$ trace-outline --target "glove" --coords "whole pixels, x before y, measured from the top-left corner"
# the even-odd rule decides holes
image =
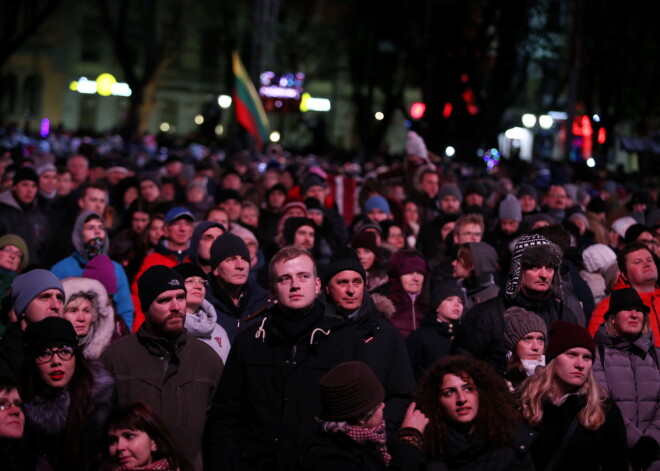
[[[633,447],[630,454],[630,462],[634,469],[646,469],[658,458],[658,454],[660,451],[660,446],[654,438],[645,435],[641,437]]]

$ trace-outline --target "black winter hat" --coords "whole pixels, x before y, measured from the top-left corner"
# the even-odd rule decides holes
[[[299,217],[291,217],[286,220],[282,231],[285,242],[289,245],[293,244],[295,238],[295,234],[298,229],[303,226],[308,226],[312,227],[316,232],[317,227],[313,220],[309,218]]]
[[[206,275],[199,265],[187,262],[174,266],[173,270],[177,272],[185,282],[186,279],[192,277],[201,277],[202,279],[206,279]]]
[[[20,167],[16,172],[13,179],[13,185],[15,185],[22,181],[27,180],[32,181],[38,185],[39,181],[39,177],[34,169],[29,167]]]
[[[366,273],[357,255],[356,251],[349,247],[341,247],[333,253],[327,266],[325,272],[325,277],[324,284],[327,285],[336,274],[346,270],[351,270],[360,274],[366,284]]]
[[[633,224],[626,230],[624,239],[626,244],[629,244],[636,241],[639,236],[644,232],[648,232],[652,233],[653,232],[651,228],[645,225],[641,224]]]
[[[633,308],[647,315],[650,311],[650,307],[644,304],[641,298],[635,289],[631,287],[624,288],[612,291],[610,298],[609,309],[604,315],[605,318],[614,315],[623,310],[629,310]]]
[[[180,289],[186,290],[183,280],[179,274],[173,269],[163,265],[156,265],[147,269],[138,280],[138,295],[142,311],[146,313],[153,302],[160,294],[166,291]]]
[[[463,290],[452,282],[450,283],[443,283],[438,286],[432,290],[431,297],[431,305],[433,317],[435,317],[435,313],[440,304],[446,299],[450,297],[455,296],[459,297],[463,302],[465,307],[465,296]]]
[[[61,342],[74,348],[78,346],[78,338],[71,322],[63,318],[50,316],[45,318],[41,321],[28,325],[25,331],[23,341],[25,354],[32,356],[40,352],[51,343],[56,342]]]
[[[219,263],[232,256],[241,256],[248,261],[251,259],[248,247],[241,237],[229,232],[226,232],[215,239],[211,247],[210,254],[211,268],[215,269]]]
[[[383,402],[385,396],[383,387],[369,366],[362,362],[354,361],[338,364],[322,377],[320,385],[322,409],[321,418],[327,421],[347,421],[361,418],[367,413]]]

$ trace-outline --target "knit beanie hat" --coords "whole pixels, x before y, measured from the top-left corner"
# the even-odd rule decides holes
[[[242,202],[242,198],[239,192],[235,190],[227,188],[217,190],[215,199],[217,205],[225,201],[232,199],[237,201]]]
[[[283,205],[280,212],[283,217],[289,210],[290,210],[294,208],[298,208],[302,210],[306,216],[307,212],[307,208],[303,202],[299,201],[289,201]]]
[[[593,273],[604,269],[617,262],[617,258],[616,253],[608,246],[604,244],[593,244],[586,248],[582,253],[583,262],[587,271]]]
[[[13,185],[15,185],[22,181],[27,180],[32,181],[38,185],[39,181],[39,177],[33,168],[27,167],[20,167],[16,172],[13,178]]]
[[[386,213],[390,217],[391,213],[390,207],[388,202],[383,196],[379,195],[372,196],[366,201],[364,209],[364,213],[367,214],[371,211],[375,209],[379,209]]]
[[[636,241],[639,236],[644,232],[648,232],[652,234],[653,232],[651,228],[645,225],[641,224],[633,224],[626,230],[624,238],[626,245]]]
[[[441,201],[445,196],[455,196],[462,203],[463,197],[460,189],[456,185],[450,184],[446,184],[441,187],[438,193],[437,199]]]
[[[304,203],[306,207],[308,212],[314,210],[320,211],[322,212],[323,211],[323,207],[321,203],[317,198],[313,197],[312,197],[305,198]]]
[[[555,274],[552,285],[553,296],[558,299],[563,299],[563,293],[561,287],[561,278],[558,271],[562,258],[562,251],[558,246],[539,234],[529,234],[520,238],[514,247],[511,260],[511,265],[505,288],[505,296],[509,299],[514,299],[518,294],[520,290],[522,277],[525,267],[529,267],[541,265],[549,265],[555,268]]]
[[[519,186],[518,193],[518,198],[519,198],[526,195],[530,196],[536,200],[538,200],[538,192],[534,186],[527,184],[522,184]]]
[[[593,196],[590,200],[586,207],[587,211],[595,213],[607,212],[607,205],[603,199],[598,196]]]
[[[23,238],[15,234],[6,234],[0,238],[0,250],[9,245],[15,246],[21,251],[22,255],[22,259],[19,265],[17,272],[21,272],[28,266],[29,262],[29,251],[25,242]]]
[[[240,256],[249,262],[250,258],[249,250],[242,238],[229,232],[226,232],[215,239],[211,247],[210,254],[211,268],[215,269],[219,263],[232,256]]]
[[[71,322],[63,318],[55,316],[49,316],[38,322],[28,325],[24,332],[23,342],[24,350],[27,355],[32,356],[37,354],[50,344],[54,342],[62,342],[68,346],[74,347],[78,347],[78,338]]]
[[[14,310],[17,316],[21,316],[25,311],[30,303],[41,293],[50,289],[58,289],[64,297],[64,290],[61,282],[52,272],[42,269],[35,269],[16,277],[11,285],[12,301],[14,306]]]
[[[55,165],[49,162],[43,162],[41,163],[35,167],[35,171],[36,173],[39,177],[44,173],[47,171],[57,171],[57,169]]]
[[[171,268],[163,265],[156,265],[147,269],[138,280],[138,296],[142,311],[146,313],[155,299],[162,293],[166,291],[179,289],[186,290],[184,283],[179,274]]]
[[[486,187],[482,182],[476,181],[471,181],[465,188],[462,195],[467,196],[471,194],[477,194],[484,197],[488,194]]]
[[[581,347],[590,351],[594,356],[596,347],[593,339],[585,328],[577,324],[570,322],[558,320],[550,324],[548,344],[546,352],[546,362],[548,363],[562,353],[572,348]]]
[[[199,277],[206,280],[206,275],[199,265],[188,262],[180,264],[173,267],[173,270],[177,272],[185,282],[186,279],[192,277]]]
[[[385,396],[384,389],[371,369],[364,362],[352,361],[339,364],[334,367],[321,378],[320,385],[322,411],[321,418],[327,421],[348,421],[360,418],[383,402]]]
[[[617,290],[613,290],[610,297],[609,310],[603,315],[606,319],[611,315],[616,314],[623,310],[629,310],[633,308],[648,315],[650,311],[650,307],[644,304],[641,298],[635,289],[631,287],[627,287]]]
[[[359,248],[363,248],[369,250],[375,254],[376,258],[382,261],[379,248],[376,242],[376,234],[371,231],[366,231],[362,231],[357,233],[353,236],[350,245],[355,251]]]
[[[435,317],[438,306],[446,299],[450,297],[455,296],[459,297],[463,302],[464,306],[466,305],[465,300],[465,296],[463,290],[457,286],[452,282],[448,283],[443,283],[439,285],[432,291],[430,303],[431,311],[432,316]]]
[[[331,280],[333,276],[340,272],[347,270],[351,270],[360,274],[366,284],[366,273],[355,251],[349,247],[341,247],[333,253],[325,270],[325,284],[327,285]]]
[[[277,191],[281,193],[286,196],[288,192],[286,187],[285,185],[281,183],[277,183],[267,190],[265,194],[265,199],[267,200],[270,195],[272,193]]]
[[[500,220],[506,219],[510,219],[518,222],[522,222],[522,215],[521,206],[519,200],[515,198],[512,194],[508,194],[500,203],[498,215]]]
[[[575,221],[573,220],[579,219],[583,222],[587,229],[590,229],[590,223],[588,219],[585,214],[579,211],[573,213],[567,218],[571,221]]]
[[[395,279],[407,274],[415,272],[419,272],[427,276],[428,274],[428,270],[426,262],[420,253],[414,250],[403,249],[394,253],[390,258],[388,270],[388,276]]]
[[[536,314],[521,307],[509,307],[504,313],[505,328],[503,336],[504,343],[508,351],[514,351],[517,344],[526,334],[533,332],[541,332],[547,339],[547,326],[544,320]]]
[[[625,238],[626,233],[627,229],[638,222],[630,216],[624,216],[614,220],[611,225],[611,229],[615,231],[621,238]]]
[[[406,139],[406,154],[410,156],[415,156],[420,157],[424,159],[428,159],[428,152],[424,141],[416,132],[412,131],[408,131]]]
[[[301,195],[305,195],[309,189],[315,186],[327,187],[325,180],[318,175],[314,174],[310,174],[302,181],[301,186]]]
[[[104,287],[109,295],[112,296],[116,294],[118,290],[117,278],[115,272],[115,268],[111,259],[107,255],[101,254],[93,258],[85,267],[82,274],[83,277],[98,280]]]
[[[282,233],[286,244],[290,245],[294,243],[295,238],[295,234],[298,229],[303,226],[310,226],[316,231],[317,227],[313,220],[305,217],[292,217],[285,220]]]
[[[253,232],[237,223],[232,225],[230,232],[242,238],[247,243],[246,239],[250,240],[256,244],[257,248],[259,247],[259,242],[257,238]]]

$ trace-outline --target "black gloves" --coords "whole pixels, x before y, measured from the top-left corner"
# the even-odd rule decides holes
[[[638,441],[633,447],[630,452],[630,460],[633,470],[646,469],[657,459],[660,452],[660,446],[654,438],[644,435]]]

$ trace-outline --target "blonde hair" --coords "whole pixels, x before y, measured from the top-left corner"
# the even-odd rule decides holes
[[[606,333],[613,336],[621,334],[614,328],[614,321],[616,317],[619,313],[618,312],[607,317],[604,324]],[[650,328],[649,313],[643,313],[643,321],[642,328],[639,334],[646,334],[650,332]]]
[[[521,386],[520,401],[521,413],[528,424],[533,427],[539,425],[543,419],[543,398],[549,398],[555,404],[561,396],[555,381],[556,362],[552,360],[546,367],[538,368],[535,374],[527,379]],[[606,418],[605,409],[605,394],[595,380],[591,369],[584,384],[578,389],[577,394],[586,397],[586,403],[578,414],[578,419],[581,425],[587,429],[594,431],[600,428],[604,423]]]

